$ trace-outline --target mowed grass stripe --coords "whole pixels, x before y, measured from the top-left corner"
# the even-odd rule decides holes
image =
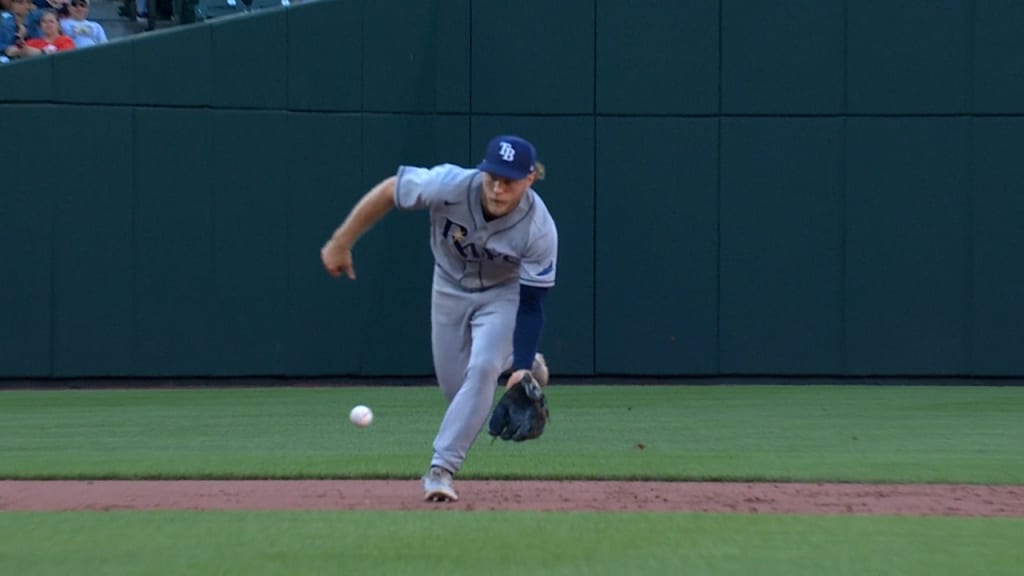
[[[801,386],[551,386],[552,422],[542,439],[518,444],[491,441],[484,433],[472,451],[460,478],[589,478],[940,482],[1024,484],[1024,388],[931,386]],[[378,387],[0,391],[0,478],[417,478],[425,469],[445,403],[435,387]],[[346,420],[350,407],[362,403],[374,408],[376,422],[368,429],[357,429]]]
[[[766,576],[899,574],[909,576],[980,574],[1015,576],[1024,560],[1024,519],[1008,519],[747,515],[445,512],[75,512],[71,513],[0,513],[0,573],[45,576],[117,574],[177,575],[184,574],[387,574],[391,575],[516,574],[572,575],[579,574],[757,574]]]

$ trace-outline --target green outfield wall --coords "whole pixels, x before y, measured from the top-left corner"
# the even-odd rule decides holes
[[[558,221],[561,239],[558,286],[550,296],[543,346],[556,372],[577,375],[767,375],[1024,376],[1024,33],[1024,3],[1013,0],[519,0],[323,0],[146,34],[104,46],[0,67],[0,378],[430,375],[429,300],[431,262],[424,214],[393,213],[356,247],[357,283],[329,279],[319,263],[319,247],[363,192],[403,164],[476,163],[486,140],[497,132],[518,132],[535,141],[550,176],[537,186]]]

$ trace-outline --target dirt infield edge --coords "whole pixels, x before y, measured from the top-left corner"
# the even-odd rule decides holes
[[[530,481],[460,481],[455,484],[460,496],[459,502],[442,504],[423,502],[419,482],[407,480],[163,480],[36,481],[0,480],[0,511],[219,510],[477,510],[708,512],[811,514],[861,514],[998,517],[1024,517],[1024,486],[1004,486],[937,484],[739,483],[729,482]]]

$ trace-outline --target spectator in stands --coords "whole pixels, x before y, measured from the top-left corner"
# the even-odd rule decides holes
[[[0,0],[0,53],[15,40],[17,29],[17,23],[14,15],[10,10],[10,0]]]
[[[14,15],[10,11],[10,5],[9,0],[0,0],[0,63],[5,63],[10,60],[6,53],[8,48],[15,43],[17,34],[16,33],[17,27]]]
[[[40,19],[42,38],[31,38],[25,41],[25,45],[22,56],[31,56],[43,54],[50,54],[75,48],[74,40],[63,34],[56,11],[46,9]]]
[[[242,0],[244,7],[244,11],[247,13],[253,12],[253,4],[254,0]],[[237,7],[237,0],[227,0],[227,5],[231,7]]]
[[[5,60],[21,58],[32,51],[26,49],[26,39],[33,36],[33,32],[38,33],[38,21],[31,16],[36,11],[30,0],[3,0],[7,10],[3,14],[0,26],[0,39],[3,43],[2,47],[2,55]]]
[[[15,21],[16,36],[24,39],[40,37],[41,33],[39,26],[39,22],[42,12],[35,7],[31,0],[8,0],[10,4],[10,12],[13,16]]]
[[[64,33],[74,41],[76,48],[82,48],[108,42],[105,31],[99,23],[87,19],[89,8],[89,0],[71,0],[70,7],[70,17],[61,20],[61,27]]]
[[[41,10],[52,9],[56,12],[61,20],[69,15],[69,0],[32,0],[34,5]]]

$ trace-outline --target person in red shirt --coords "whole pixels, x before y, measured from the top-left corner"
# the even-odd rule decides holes
[[[26,40],[23,56],[54,53],[60,51],[75,49],[74,41],[69,37],[63,34],[56,12],[46,9],[40,20],[41,38],[33,38]]]

